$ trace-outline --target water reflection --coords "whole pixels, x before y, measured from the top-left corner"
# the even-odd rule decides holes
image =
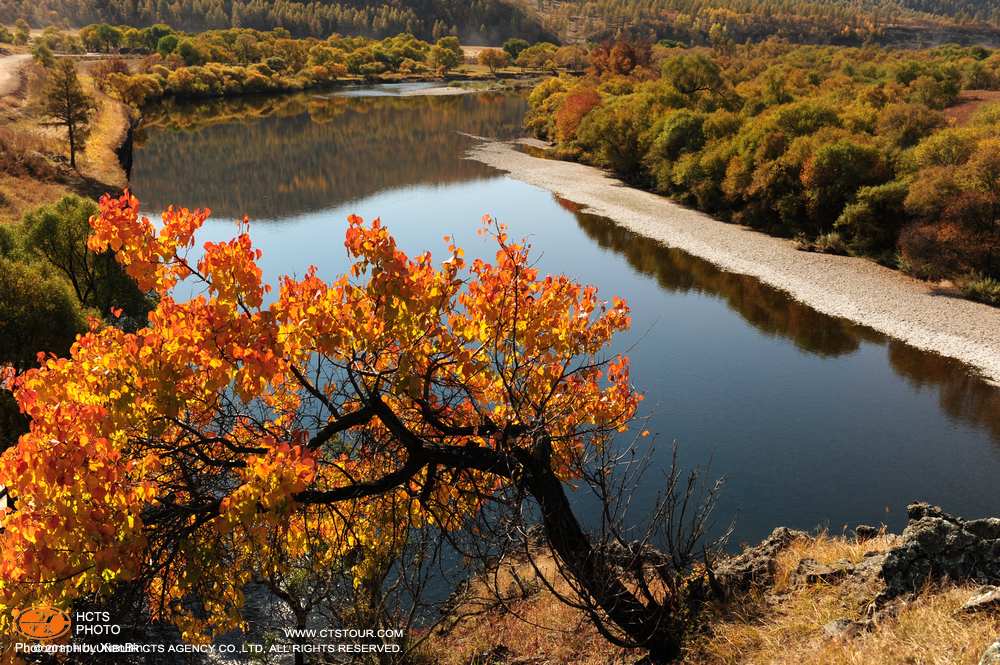
[[[630,265],[641,273],[655,277],[661,288],[674,292],[701,292],[720,297],[746,321],[765,333],[790,339],[800,349],[823,356],[834,357],[856,352],[862,341],[881,339],[877,333],[846,320],[829,316],[806,306],[752,277],[722,271],[710,263],[685,252],[637,234],[602,217],[580,212],[580,205],[558,198],[561,206],[574,211],[582,230],[600,246],[611,249],[624,256]]]
[[[525,101],[513,94],[452,97],[403,97],[382,95],[378,97],[290,97],[165,107],[149,118],[135,156],[133,184],[147,211],[172,203],[212,206],[216,219],[203,229],[202,239],[221,240],[232,234],[232,218],[272,219],[254,226],[254,243],[265,250],[261,265],[268,282],[316,263],[323,278],[332,278],[346,267],[342,242],[346,215],[381,216],[406,252],[440,249],[440,236],[453,233],[469,253],[486,247],[475,239],[476,222],[486,211],[509,224],[513,236],[527,235],[537,250],[540,269],[597,285],[602,294],[623,296],[633,305],[634,327],[619,342],[632,357],[635,379],[647,396],[644,406],[652,432],[680,443],[685,465],[713,461],[712,472],[730,477],[720,510],[728,518],[739,513],[737,540],[755,541],[779,523],[802,528],[883,520],[898,530],[907,501],[925,498],[967,515],[995,514],[995,485],[1000,463],[999,390],[977,379],[961,363],[915,349],[862,326],[817,312],[751,277],[724,272],[707,262],[580,211],[580,207],[462,157],[472,141],[462,134],[506,137],[519,134]],[[662,488],[652,482],[635,501],[638,507]]]
[[[707,261],[635,233],[602,217],[582,212],[579,204],[557,197],[558,204],[574,213],[581,229],[595,242],[622,255],[632,267],[643,274],[654,277],[661,288],[673,292],[699,292],[721,298],[746,321],[767,335],[789,339],[801,350],[824,357],[836,357],[857,352],[863,342],[886,344],[891,367],[917,389],[938,389],[940,407],[953,419],[987,429],[1000,446],[1000,390],[977,377],[967,366],[956,360],[921,350],[845,319],[821,313],[791,298],[786,294],[749,276],[725,272]]]
[[[303,94],[285,97],[264,97],[196,104],[165,104],[147,115],[137,141],[137,154],[132,175],[133,182],[142,183],[144,207],[151,211],[181,200],[189,206],[210,206],[216,216],[277,220],[371,196],[379,192],[427,184],[443,184],[480,179],[496,175],[488,166],[458,158],[471,143],[467,134],[502,138],[519,134],[525,106],[524,98],[510,94],[476,94],[452,96],[402,97],[385,96],[361,97],[336,96],[320,97]]]
[[[890,339],[888,343],[889,359],[894,370],[916,387],[922,389],[939,388],[939,403],[944,412],[958,421],[971,423],[990,431],[994,440],[1000,445],[1000,389],[977,378],[962,364],[952,359],[935,354],[923,352],[898,340]]]

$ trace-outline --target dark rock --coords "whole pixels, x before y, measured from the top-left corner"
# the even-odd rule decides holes
[[[961,606],[960,611],[970,613],[1000,609],[1000,587],[992,586],[983,586]]]
[[[863,542],[877,537],[881,533],[881,529],[876,527],[864,524],[860,524],[855,527],[854,531],[857,542]]]
[[[730,595],[745,591],[754,586],[766,586],[773,583],[776,566],[776,556],[795,540],[801,538],[809,538],[805,532],[792,530],[784,527],[778,527],[765,540],[758,545],[745,550],[740,554],[719,564],[714,571],[715,576],[722,588]]]
[[[856,567],[847,560],[840,560],[830,565],[822,564],[809,557],[800,561],[794,575],[795,580],[806,584],[827,583],[832,583],[854,573]]]
[[[861,623],[848,619],[837,619],[826,624],[823,628],[824,635],[833,639],[850,639],[855,637],[867,628],[866,624]]]
[[[929,580],[974,581],[984,584],[1000,584],[1000,519],[985,519],[966,521],[943,512],[940,508],[923,503],[915,503],[908,506],[908,524],[902,535],[901,544],[888,552],[882,565],[881,575],[886,584],[876,604],[882,604],[896,597],[917,593]]]
[[[979,662],[979,665],[1000,665],[1000,640],[997,640],[985,650]]]

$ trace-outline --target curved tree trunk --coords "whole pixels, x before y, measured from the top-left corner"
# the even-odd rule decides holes
[[[644,605],[623,583],[607,559],[593,548],[592,543],[579,524],[560,481],[547,463],[539,463],[526,468],[525,487],[539,503],[544,527],[548,542],[577,582],[591,597],[593,601],[628,638],[649,650],[649,661],[655,663],[668,663],[677,660],[681,654],[681,641],[661,608]]]

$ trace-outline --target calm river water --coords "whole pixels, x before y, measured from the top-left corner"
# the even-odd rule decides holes
[[[642,408],[657,439],[657,462],[669,464],[671,442],[677,441],[683,465],[711,463],[710,475],[728,477],[718,516],[723,522],[736,517],[735,542],[757,540],[778,524],[807,529],[825,525],[835,532],[862,522],[902,528],[908,501],[926,499],[963,516],[1000,515],[1000,390],[977,379],[960,363],[918,350],[857,325],[816,312],[749,277],[722,272],[706,262],[621,229],[609,220],[577,212],[577,206],[462,157],[476,136],[509,137],[520,135],[525,102],[515,94],[484,94],[449,97],[400,96],[401,88],[384,87],[337,96],[298,96],[172,107],[151,115],[136,144],[132,183],[147,213],[171,204],[213,208],[214,217],[199,237],[206,240],[230,237],[234,220],[248,214],[267,280],[317,264],[323,277],[334,278],[347,264],[342,238],[348,214],[382,218],[406,251],[445,251],[442,235],[454,234],[470,257],[489,253],[489,246],[474,233],[486,212],[508,224],[513,236],[529,236],[543,272],[564,273],[628,300],[633,308],[633,330],[617,342],[632,358],[634,380],[647,395]],[[641,490],[650,502],[659,488],[654,474]]]

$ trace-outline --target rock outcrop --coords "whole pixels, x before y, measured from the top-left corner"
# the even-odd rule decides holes
[[[804,532],[781,527],[775,529],[767,538],[758,545],[745,550],[740,554],[719,564],[714,572],[717,581],[729,596],[748,590],[752,586],[768,586],[772,584],[777,566],[777,555],[797,539],[810,537]]]
[[[1000,518],[991,518],[966,521],[948,514],[937,507],[924,503],[915,503],[908,506],[908,524],[902,535],[902,542],[887,553],[882,564],[881,574],[886,586],[876,603],[881,604],[898,597],[916,593],[930,580],[949,580],[955,582],[975,581],[981,584],[1000,584]]]
[[[973,596],[963,604],[959,611],[966,613],[973,613],[1000,609],[1000,587],[988,585],[980,588]]]

